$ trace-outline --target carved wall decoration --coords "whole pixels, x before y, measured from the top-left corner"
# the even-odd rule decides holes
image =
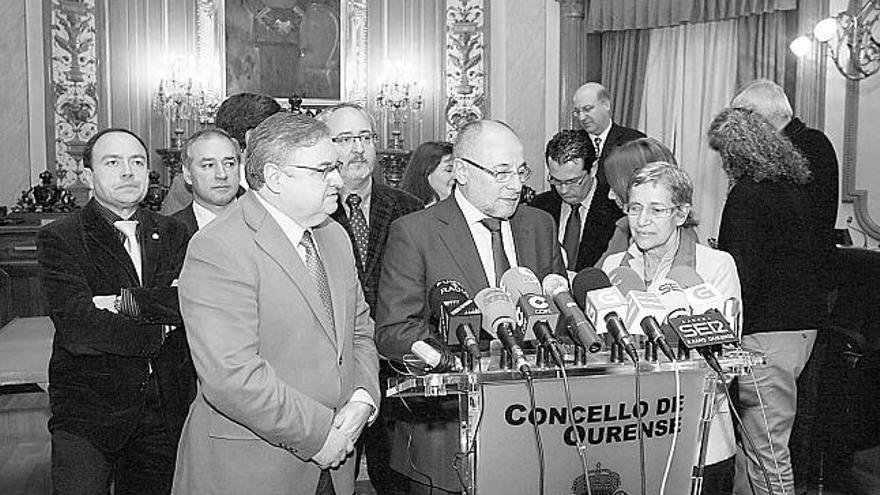
[[[486,79],[484,53],[485,47],[484,10],[484,0],[448,0],[446,11],[446,136],[449,141],[454,139],[458,131],[468,122],[482,118],[485,113],[485,97]]]
[[[62,186],[71,186],[78,182],[90,184],[90,174],[84,172],[81,159],[84,145],[97,130],[97,72],[95,16],[95,0],[51,0],[51,47],[52,61],[51,72],[54,101],[55,163],[58,170],[64,170]]]

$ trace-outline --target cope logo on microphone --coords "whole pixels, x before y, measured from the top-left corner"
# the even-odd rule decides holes
[[[552,314],[552,309],[548,300],[544,296],[532,294],[524,297],[528,306],[531,310],[529,316],[548,316]],[[523,327],[526,323],[527,316],[526,316],[522,305],[518,305],[516,309],[516,322],[519,327]]]

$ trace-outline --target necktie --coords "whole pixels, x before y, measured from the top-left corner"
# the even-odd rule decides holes
[[[580,211],[581,204],[571,205],[571,212],[567,220],[563,240],[563,247],[567,255],[568,265],[568,269],[574,271],[577,261],[578,251],[580,240],[580,233],[581,223],[579,209]]]
[[[510,268],[509,262],[506,254],[504,248],[501,231],[501,220],[496,218],[485,218],[480,221],[491,233],[493,261],[494,265],[496,286],[499,286],[502,275]]]
[[[335,326],[332,303],[328,279],[323,263],[318,254],[311,231],[306,230],[303,234],[300,244],[305,250],[306,254],[306,266],[310,276],[316,284],[325,310],[332,326]]]
[[[346,198],[346,202],[350,209],[350,223],[351,229],[354,235],[355,241],[360,257],[362,265],[365,265],[368,246],[369,230],[365,216],[360,206],[362,200],[360,196],[356,194],[351,194]]]
[[[132,262],[138,277],[138,281],[142,283],[142,259],[141,252],[136,233],[138,221],[133,220],[129,221],[118,221],[114,222],[114,227],[125,235],[124,247]]]
[[[601,151],[602,138],[600,137],[594,137],[593,140],[596,157],[598,159],[601,155]]]

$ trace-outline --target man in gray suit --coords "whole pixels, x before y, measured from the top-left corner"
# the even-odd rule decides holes
[[[512,266],[527,266],[541,278],[550,273],[565,274],[560,248],[556,240],[554,221],[548,213],[519,204],[520,190],[531,172],[525,163],[522,142],[510,127],[498,121],[485,120],[470,123],[461,130],[454,147],[456,189],[453,195],[431,207],[403,217],[392,224],[380,279],[376,339],[378,348],[383,356],[398,362],[408,353],[413,342],[437,335],[437,329],[429,323],[427,297],[432,286],[442,279],[456,279],[472,296],[485,287],[496,287],[503,272]],[[458,448],[458,425],[454,401],[435,402],[433,419],[405,416],[397,418],[410,426],[396,429],[397,437],[392,440],[391,466],[411,479],[411,493],[432,493],[458,492],[462,490],[458,477],[451,467]]]
[[[281,112],[266,119],[250,135],[246,168],[251,190],[234,203],[231,209],[199,231],[190,242],[180,281],[181,308],[199,382],[199,392],[186,421],[180,442],[173,491],[180,494],[351,494],[354,490],[353,446],[368,421],[376,417],[379,400],[378,361],[373,336],[373,325],[359,282],[350,241],[344,229],[328,217],[336,208],[341,181],[337,151],[324,124],[308,117]]]

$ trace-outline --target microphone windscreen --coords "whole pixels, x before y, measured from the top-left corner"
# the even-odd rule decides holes
[[[678,265],[680,266],[674,266],[668,271],[667,278],[676,282],[684,288],[692,287],[704,283],[703,278],[691,267]]]
[[[436,318],[440,315],[441,309],[444,307],[450,310],[460,305],[469,299],[468,294],[460,282],[450,279],[445,279],[437,282],[432,286],[429,292],[428,299],[430,314],[432,318]]]
[[[593,267],[586,267],[577,274],[572,282],[572,293],[575,300],[579,305],[585,304],[585,300],[587,292],[598,289],[610,287],[611,283],[608,277],[601,269]]]
[[[641,292],[646,291],[646,285],[639,275],[630,266],[618,266],[610,271],[608,275],[610,282],[620,290],[621,294],[625,296],[631,291],[636,291]]]
[[[494,329],[497,323],[501,321],[508,321],[514,324],[516,311],[513,303],[509,295],[504,291],[500,289],[488,287],[478,292],[474,298],[474,302],[477,306],[483,315],[482,322],[483,329],[493,335],[495,334]]]
[[[510,267],[502,276],[500,282],[501,288],[506,291],[511,298],[516,299],[525,294],[541,294],[541,288],[540,282],[534,273],[529,268],[523,267]]]
[[[562,291],[569,291],[568,280],[564,277],[555,273],[551,273],[546,276],[542,282],[542,290],[545,295],[551,298]]]

